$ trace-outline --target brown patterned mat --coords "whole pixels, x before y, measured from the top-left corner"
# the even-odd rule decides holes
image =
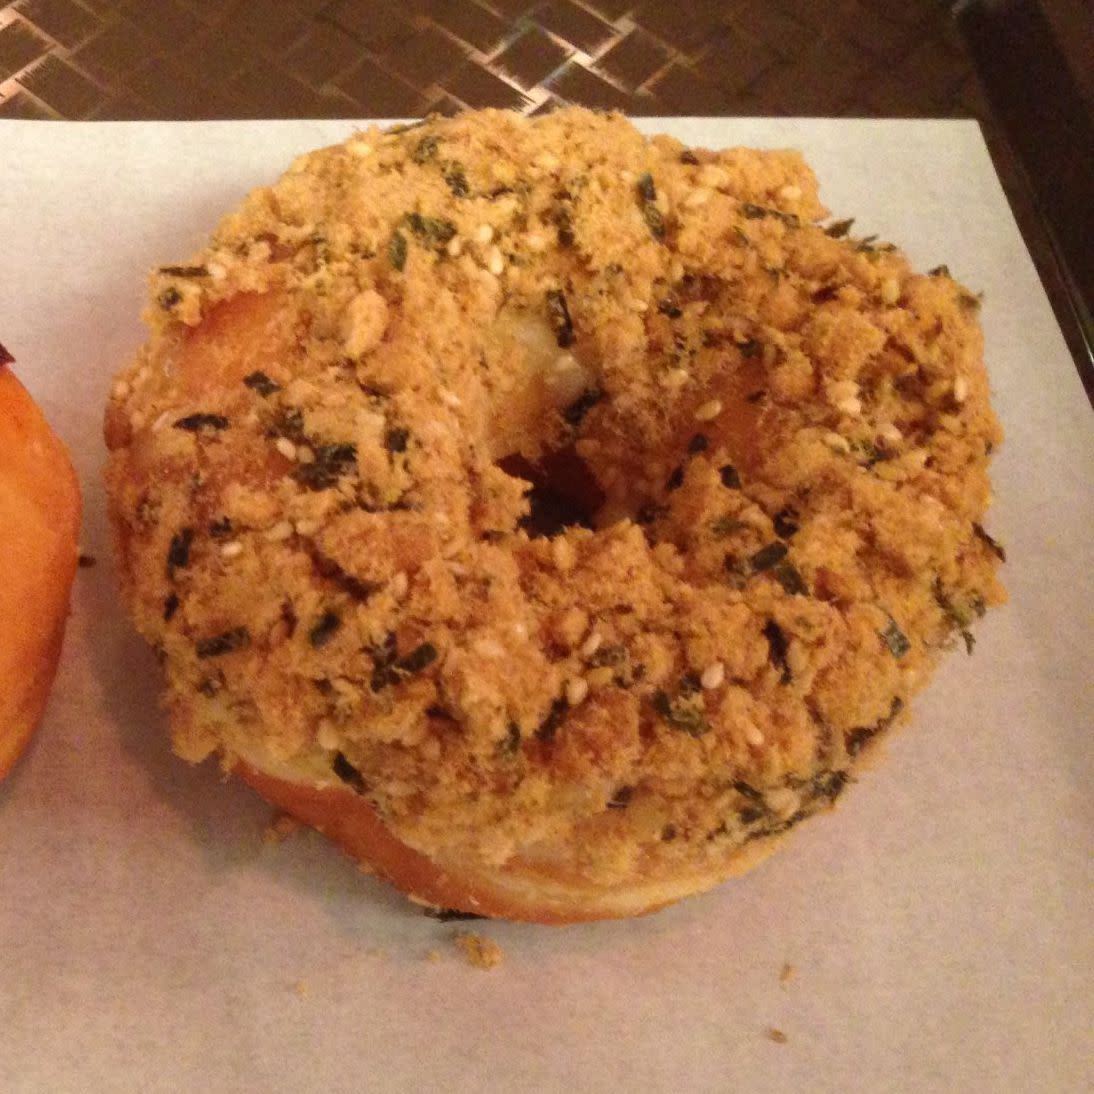
[[[569,101],[645,114],[974,114],[984,106],[972,70],[944,8],[927,0],[894,5],[886,0],[687,2],[472,0],[266,0],[17,0],[0,6],[0,116],[79,118],[346,117],[414,115],[469,106],[500,105],[530,113]]]
[[[980,118],[1016,213],[1066,330],[1059,273],[1016,160],[999,132],[946,6],[935,0],[539,0],[0,0],[0,117],[86,119],[164,119],[411,116],[491,105],[535,113],[568,102],[622,110],[630,114],[968,116]]]

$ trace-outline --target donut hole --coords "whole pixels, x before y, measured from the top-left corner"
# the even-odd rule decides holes
[[[531,484],[528,494],[529,512],[518,525],[533,538],[555,536],[574,526],[595,529],[595,518],[605,499],[590,469],[571,446],[560,450],[548,450],[535,462],[518,453],[511,454],[498,461],[497,467],[509,475]]]

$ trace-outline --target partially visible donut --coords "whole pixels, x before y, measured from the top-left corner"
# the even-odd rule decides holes
[[[864,748],[898,718],[945,648],[1004,593],[995,576],[1001,551],[980,524],[989,501],[988,456],[1001,437],[989,404],[975,298],[941,269],[917,276],[891,245],[849,235],[849,222],[822,224],[814,177],[795,152],[694,151],[667,137],[644,138],[622,118],[568,109],[532,121],[489,110],[385,132],[374,129],[299,159],[275,186],[255,191],[190,262],[154,273],[150,341],[118,383],[107,411],[108,487],[126,596],[139,629],[163,656],[176,750],[191,761],[216,753],[268,798],[324,831],[421,901],[549,923],[639,913],[711,886],[759,858],[790,828],[837,799]]]
[[[12,357],[0,346],[0,644],[0,779],[8,774],[29,740],[42,717],[59,658],[77,558],[81,503],[77,480],[66,450],[10,367]]]

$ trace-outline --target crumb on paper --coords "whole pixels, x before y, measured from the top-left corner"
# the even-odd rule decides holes
[[[91,568],[97,564],[97,560],[93,555],[80,552],[78,555],[78,567],[82,569]]]
[[[294,990],[297,996],[304,998],[308,997],[309,993],[309,986],[306,980],[300,979],[294,985]]]
[[[431,963],[437,963],[441,961],[441,954],[439,950],[433,949],[428,952],[426,956],[426,960]]]
[[[493,940],[471,932],[463,932],[454,936],[455,943],[462,950],[467,961],[470,965],[483,970],[489,970],[500,964],[504,956],[501,947]]]
[[[768,1027],[765,1031],[765,1036],[774,1043],[781,1044],[787,1043],[788,1038],[785,1032],[775,1027]]]
[[[423,904],[423,914],[427,917],[443,922],[468,921],[485,919],[486,917],[477,913]]]
[[[289,813],[276,813],[264,831],[263,836],[264,841],[268,843],[279,843],[283,841],[302,827],[302,823]]]
[[[788,983],[795,977],[796,973],[795,966],[788,962],[783,964],[779,977],[779,982],[784,985]]]

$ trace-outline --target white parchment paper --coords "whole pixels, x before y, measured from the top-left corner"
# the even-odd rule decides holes
[[[276,177],[295,153],[343,137],[353,126],[338,122],[72,124],[0,122],[0,339],[74,455],[86,495],[84,547],[99,564],[79,573],[63,665],[38,741],[0,792],[0,1091],[19,1091],[952,1091],[1090,1091],[1094,984],[1093,868],[1094,419],[974,122],[696,119],[643,122],[702,145],[800,146],[816,169],[831,211],[902,245],[921,269],[944,262],[974,290],[983,290],[988,365],[1007,440],[994,465],[997,500],[987,525],[1008,546],[1010,603],[979,626],[975,657],[953,654],[880,764],[847,793],[836,814],[803,826],[781,854],[747,877],[647,920],[563,929],[473,924],[504,947],[506,962],[488,974],[467,966],[449,942],[455,927],[427,919],[311,833],[271,846],[261,839],[271,811],[246,789],[172,758],[156,703],[156,666],[124,622],[113,592],[101,483],[100,412],[113,371],[136,350],[146,270],[185,257],[247,189]]]

